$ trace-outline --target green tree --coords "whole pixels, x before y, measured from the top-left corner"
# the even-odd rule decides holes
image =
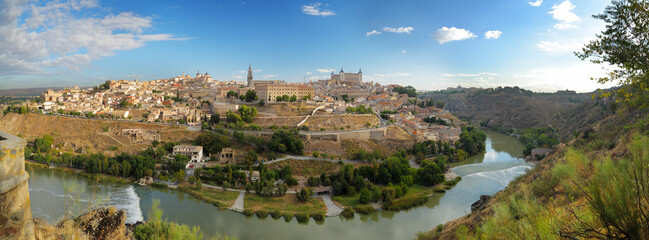
[[[649,90],[649,52],[649,12],[649,2],[645,0],[616,0],[604,9],[604,13],[592,16],[607,23],[605,30],[598,34],[596,39],[585,45],[581,52],[575,52],[576,56],[583,60],[587,59],[594,63],[599,64],[607,63],[617,67],[609,73],[607,77],[595,78],[598,83],[617,82],[622,86],[618,91],[618,96],[629,102],[635,97],[644,98]],[[639,104],[647,104],[647,100],[640,100]],[[601,94],[609,97],[610,92]]]
[[[297,101],[297,96],[296,95],[292,95],[290,98],[290,102],[293,102]]]
[[[257,94],[255,90],[248,90],[245,95],[245,98],[246,102],[250,102],[254,100],[258,100],[258,98]]]
[[[236,91],[231,90],[227,92],[226,97],[229,98],[233,97],[238,98],[238,96],[239,98],[238,93],[234,92]]]
[[[258,114],[258,110],[254,107],[249,107],[245,105],[242,105],[238,110],[241,116],[241,119],[248,123],[251,123],[256,115]]]

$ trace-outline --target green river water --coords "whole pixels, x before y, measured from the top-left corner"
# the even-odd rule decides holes
[[[514,138],[488,131],[487,152],[457,164],[452,170],[464,178],[455,187],[443,194],[435,194],[425,205],[401,212],[379,211],[369,215],[357,215],[352,219],[344,219],[340,217],[329,217],[322,223],[317,223],[311,219],[308,224],[298,224],[296,220],[287,223],[282,219],[248,217],[228,210],[223,211],[181,192],[133,185],[115,184],[98,184],[78,175],[49,169],[29,168],[30,177],[29,184],[33,216],[54,223],[66,213],[75,209],[84,209],[91,203],[116,206],[127,211],[129,223],[145,220],[154,199],[161,200],[160,208],[164,211],[163,218],[192,226],[199,226],[207,235],[223,234],[243,240],[250,239],[393,239],[412,239],[419,231],[427,231],[438,225],[470,213],[470,205],[482,195],[491,195],[505,188],[510,181],[531,168],[522,158],[523,145]],[[73,196],[66,195],[66,188],[80,189],[82,192]]]

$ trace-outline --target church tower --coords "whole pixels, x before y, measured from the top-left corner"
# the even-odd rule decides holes
[[[252,73],[251,64],[249,66],[247,78],[247,86],[250,87],[254,87],[253,77]]]

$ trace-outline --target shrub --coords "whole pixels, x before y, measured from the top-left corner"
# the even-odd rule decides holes
[[[253,215],[253,211],[249,209],[245,209],[243,212],[244,215],[247,216],[251,216]]]
[[[263,219],[267,218],[268,214],[269,213],[265,210],[259,210],[255,212],[257,213],[256,214],[258,218]]]
[[[377,210],[372,206],[370,205],[358,205],[353,208],[355,212],[362,214],[369,214]]]
[[[297,213],[296,215],[295,213],[296,220],[297,218],[298,223],[308,223],[309,219],[309,214],[307,213]]]
[[[272,218],[277,219],[281,218],[282,216],[281,212],[277,210],[274,211],[270,213],[272,214],[270,214]]]
[[[316,221],[319,222],[323,222],[325,218],[325,214],[320,212],[321,213],[315,213],[310,216]]]
[[[424,195],[419,195],[421,196],[412,196],[404,197],[396,199],[393,200],[384,204],[382,208],[385,210],[396,211],[408,209],[417,206],[425,204],[428,200],[428,197]]]
[[[341,216],[343,216],[345,218],[349,219],[354,217],[354,212],[351,207],[350,209],[349,207],[347,208],[345,208],[341,214]]]
[[[290,222],[293,217],[293,214],[291,213],[284,213],[283,215],[285,222]]]

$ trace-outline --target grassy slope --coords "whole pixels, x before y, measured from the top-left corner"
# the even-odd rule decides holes
[[[603,171],[607,159],[617,162],[630,157],[629,146],[638,140],[639,132],[639,126],[646,129],[649,117],[646,110],[638,110],[631,112],[626,109],[620,109],[615,114],[603,119],[593,126],[595,132],[588,136],[581,136],[558,146],[555,153],[545,158],[531,171],[515,180],[504,190],[496,194],[484,210],[475,212],[436,228],[427,233],[420,233],[418,239],[474,239],[478,238],[491,239],[559,239],[560,235],[576,231],[581,227],[576,216],[582,221],[598,226],[597,218],[587,200],[587,196],[591,196],[588,186],[594,175]],[[621,172],[612,175],[617,176],[626,174]],[[613,187],[613,195],[618,192]],[[611,171],[618,171],[616,167]]]

